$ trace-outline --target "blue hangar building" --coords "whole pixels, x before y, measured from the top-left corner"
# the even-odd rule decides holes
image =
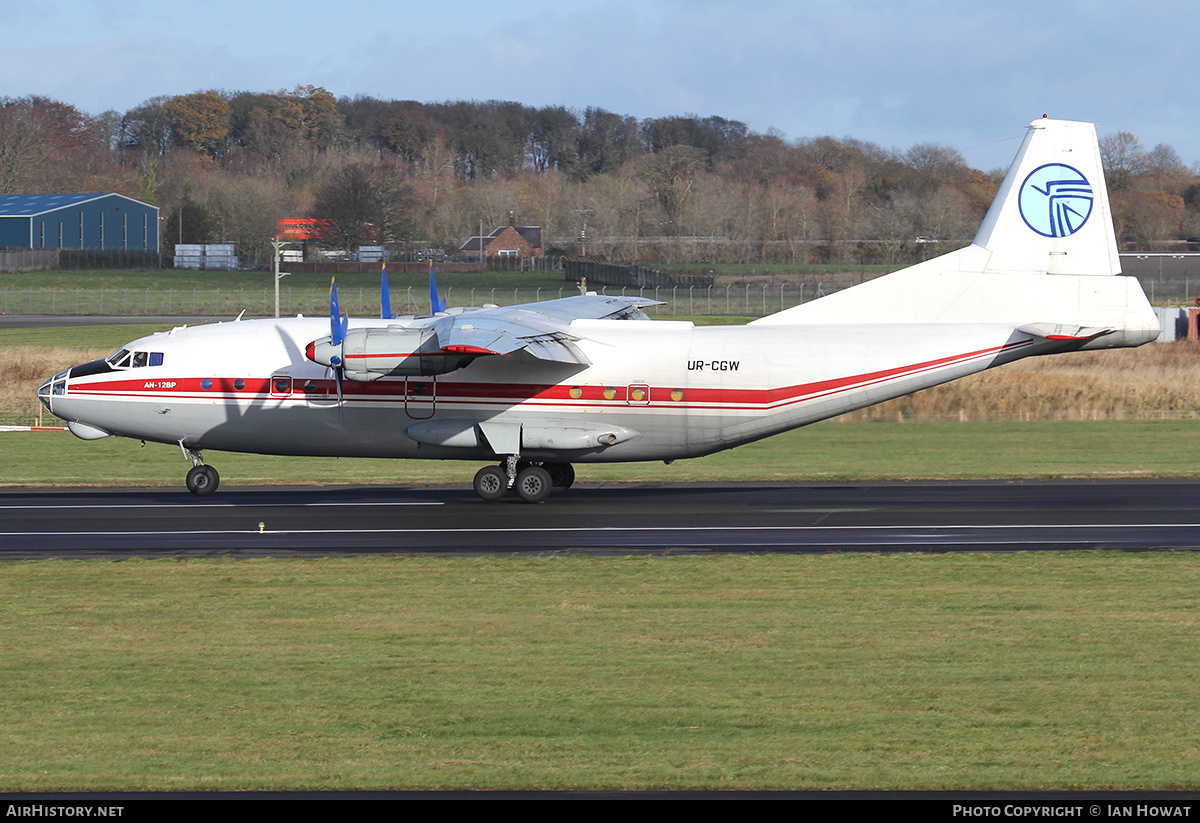
[[[0,246],[31,249],[51,248],[101,250],[131,250],[157,252],[159,248],[159,208],[116,193],[76,193],[72,194],[14,194],[0,195]]]

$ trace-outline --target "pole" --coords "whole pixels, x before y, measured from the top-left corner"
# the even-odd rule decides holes
[[[279,269],[280,265],[281,249],[289,243],[276,237],[270,238],[273,250],[274,298],[274,314],[275,318],[280,318],[280,278],[289,275],[285,272],[281,273]]]

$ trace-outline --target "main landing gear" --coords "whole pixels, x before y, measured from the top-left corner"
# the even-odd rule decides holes
[[[185,480],[187,489],[194,495],[203,497],[210,495],[217,490],[220,480],[219,474],[215,468],[204,464],[200,451],[186,448],[180,443],[181,449],[186,457],[192,461],[193,466],[188,472]]]
[[[513,488],[523,501],[529,503],[540,503],[553,491],[564,491],[573,484],[576,475],[570,463],[545,463],[539,464],[520,460],[515,456],[508,456],[500,466],[484,466],[475,476],[473,486],[478,496],[486,501],[500,500]]]
[[[532,463],[513,455],[507,457],[499,466],[493,465],[480,469],[475,476],[473,486],[476,493],[485,501],[495,501],[504,497],[513,489],[525,503],[540,503],[553,492],[564,491],[573,484],[575,477],[574,468],[568,463]],[[191,493],[199,497],[211,495],[219,487],[220,477],[215,468],[204,464],[200,451],[188,448],[181,443],[181,449],[186,457],[192,461],[193,465],[186,475],[186,486]]]

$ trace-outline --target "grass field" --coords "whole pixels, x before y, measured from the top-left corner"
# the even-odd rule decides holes
[[[829,481],[874,479],[1075,478],[1193,477],[1200,475],[1200,462],[1190,445],[1200,433],[1199,420],[1144,420],[1140,421],[1070,421],[1021,423],[893,422],[822,423],[708,457],[678,462],[576,466],[580,483],[653,482]],[[179,486],[189,465],[177,447],[113,438],[85,443],[64,432],[0,432],[0,486]],[[467,488],[481,463],[470,461],[406,461],[370,459],[278,457],[205,451],[206,461],[220,471],[223,486],[295,484],[458,484]]]
[[[244,309],[250,317],[274,314],[273,275],[269,272],[246,271],[236,272],[153,269],[143,270],[0,272],[0,314],[18,314],[206,316],[231,318]],[[653,315],[672,316],[688,313],[770,313],[864,281],[884,271],[884,266],[848,271],[843,266],[732,266],[713,280],[711,288],[625,288],[592,283],[591,288],[602,293],[638,295],[663,303],[647,310]],[[562,272],[439,272],[439,291],[451,306],[479,306],[489,302],[501,305],[548,300],[577,294],[577,284]],[[317,314],[327,309],[330,274],[294,274],[280,280],[280,305],[282,314]],[[375,316],[378,312],[380,280],[378,271],[337,274],[342,307],[354,314]],[[393,310],[401,314],[428,311],[428,273],[392,272],[388,273]]]
[[[1200,558],[1193,555],[1018,554],[995,556],[865,556],[668,558],[233,560],[23,563],[0,566],[1,790],[465,788],[956,789],[1176,789],[1197,787],[1200,687],[1189,662],[1200,656],[1197,622]]]

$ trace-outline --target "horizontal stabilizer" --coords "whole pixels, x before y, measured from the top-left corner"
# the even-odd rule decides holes
[[[1089,341],[1107,334],[1112,334],[1116,329],[1097,327],[1083,327],[1076,325],[1040,323],[1033,323],[1020,326],[1017,331],[1036,337],[1052,341]]]

